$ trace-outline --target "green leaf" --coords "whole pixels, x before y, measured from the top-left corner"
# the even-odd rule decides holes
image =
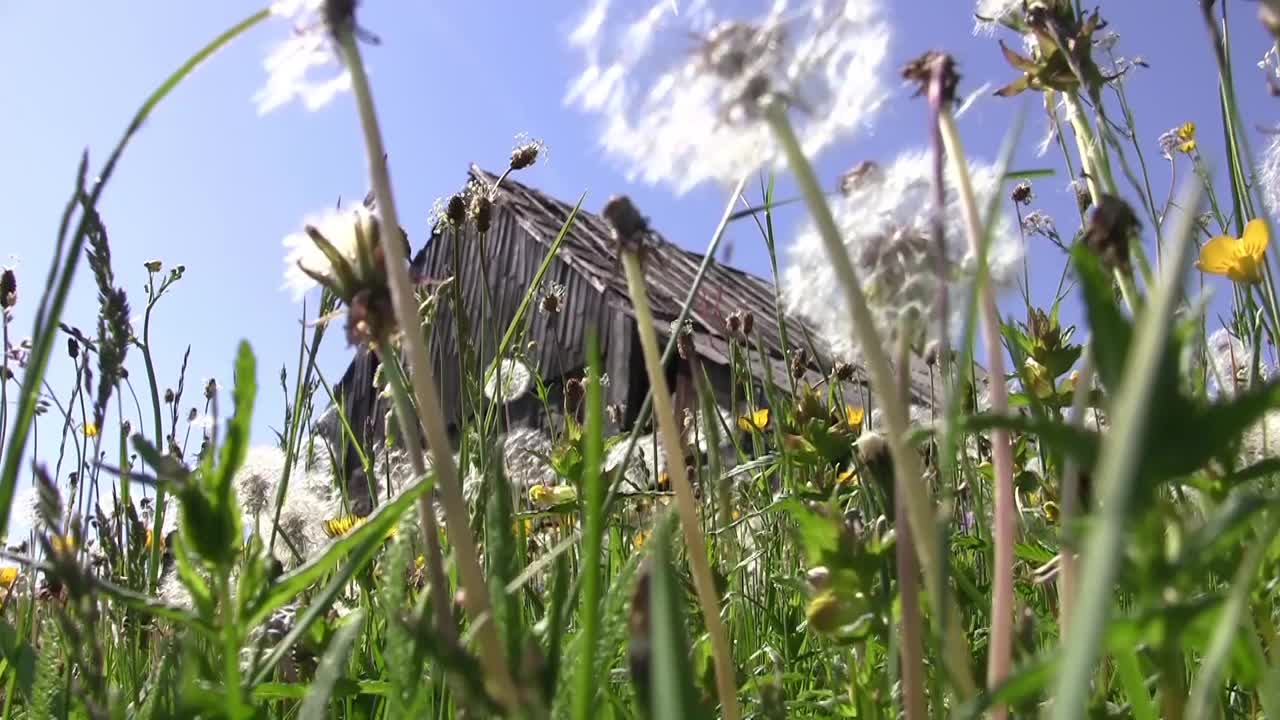
[[[235,407],[222,445],[220,462],[216,476],[216,490],[215,497],[218,502],[233,505],[233,477],[243,463],[247,453],[256,393],[256,361],[248,341],[240,341],[235,362],[233,399]]]
[[[1001,683],[993,690],[982,693],[955,709],[951,717],[955,720],[974,720],[985,716],[986,711],[997,705],[1013,706],[1033,700],[1044,693],[1046,688],[1053,678],[1060,660],[1059,653],[1052,651],[1036,656],[1020,665]]]
[[[1249,523],[1256,513],[1266,508],[1277,500],[1274,496],[1269,497],[1253,492],[1235,492],[1227,500],[1215,508],[1202,525],[1189,534],[1176,558],[1171,563],[1174,567],[1182,569],[1199,566],[1215,555],[1215,548],[1224,546],[1225,541],[1236,541],[1249,530]]]
[[[1101,442],[1101,435],[1094,431],[1069,425],[1064,422],[1035,416],[981,414],[963,418],[963,426],[966,432],[978,432],[994,429],[1003,429],[1035,436],[1047,448],[1071,458],[1086,470],[1092,469],[1097,459]]]
[[[395,499],[382,505],[358,527],[347,535],[333,542],[324,553],[283,576],[248,607],[245,625],[254,626],[261,622],[275,610],[291,600],[330,571],[347,555],[370,558],[384,540],[388,532],[419,497],[430,491],[434,484],[434,476],[428,476],[405,489]]]
[[[1118,388],[1132,340],[1133,331],[1130,322],[1122,313],[1116,301],[1112,279],[1104,270],[1098,260],[1082,242],[1072,248],[1072,261],[1079,278],[1093,339],[1091,345],[1097,374],[1103,386],[1112,389]]]
[[[504,476],[500,448],[489,455],[500,459],[491,463],[488,469],[488,492],[485,501],[485,559],[487,563],[489,590],[497,629],[505,644],[509,665],[518,666],[522,637],[520,608],[517,597],[506,592],[507,582],[519,572],[513,534],[513,508],[511,486]]]
[[[299,717],[303,720],[319,720],[328,716],[330,698],[339,679],[343,677],[352,646],[363,628],[366,612],[363,608],[354,611],[346,619],[344,624],[337,630],[317,668],[315,676],[299,712]]]
[[[36,654],[31,645],[23,639],[19,638],[14,629],[6,622],[0,622],[0,651],[10,666],[14,669],[17,685],[24,697],[30,697],[35,675]]]
[[[693,679],[690,655],[691,649],[685,624],[684,607],[684,586],[679,577],[673,561],[669,526],[655,528],[649,591],[650,621],[651,674],[650,705],[655,719],[676,720],[711,717],[701,705]]]

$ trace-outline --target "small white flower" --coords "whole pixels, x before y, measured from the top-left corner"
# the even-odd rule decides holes
[[[497,370],[489,376],[484,388],[485,397],[494,402],[509,403],[513,402],[524,396],[531,389],[533,382],[533,374],[529,367],[521,361],[510,358],[504,358],[498,365]]]
[[[310,217],[304,222],[304,228],[312,228],[325,238],[340,255],[354,267],[358,265],[363,243],[376,243],[376,221],[371,211],[361,203],[351,208],[330,210]],[[305,229],[285,237],[283,243],[287,251],[286,257],[285,286],[292,289],[295,300],[299,300],[317,285],[317,280],[306,272],[328,278],[335,278],[333,264]]]
[[[253,96],[259,115],[264,115],[298,98],[308,110],[317,110],[328,104],[339,94],[351,89],[351,75],[336,56],[322,16],[322,11],[325,0],[280,0],[271,6],[272,14],[285,19],[293,25],[292,33],[271,51],[264,62],[267,77],[266,84]]]
[[[759,117],[757,102],[768,93],[784,95],[793,109],[793,123],[809,157],[865,128],[888,96],[881,70],[888,55],[890,29],[879,0],[773,0],[765,13],[746,18],[740,2],[695,0],[677,16],[669,12],[667,0],[646,6],[597,0],[570,36],[570,45],[582,51],[586,67],[572,84],[565,101],[604,119],[600,142],[606,152],[628,165],[630,178],[671,185],[680,195],[707,181],[730,183],[757,170],[782,167],[784,159],[767,124]]]
[[[843,198],[834,201],[833,211],[848,253],[860,278],[881,337],[892,347],[903,331],[913,343],[921,340],[926,330],[935,333],[941,309],[941,290],[949,292],[950,328],[955,331],[976,271],[976,259],[970,252],[960,199],[949,164],[943,228],[945,242],[941,252],[933,237],[932,158],[926,150],[904,152],[883,173],[867,173],[863,179],[847,184]],[[792,310],[811,319],[838,354],[854,359],[859,356],[852,339],[851,315],[845,306],[842,291],[817,230],[809,222],[790,249],[790,264],[783,276],[784,295]],[[986,259],[994,287],[1011,284],[1021,263],[1022,244],[1002,214],[993,229]],[[984,209],[992,195],[1002,189],[995,167],[971,162],[970,175],[979,207]]]

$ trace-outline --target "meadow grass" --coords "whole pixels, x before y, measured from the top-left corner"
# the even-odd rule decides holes
[[[559,312],[563,294],[542,280],[581,209],[575,206],[505,327],[492,314],[495,277],[480,273],[484,313],[435,326],[440,307],[462,308],[464,273],[433,287],[411,275],[372,90],[364,71],[354,2],[320,2],[320,32],[350,74],[373,191],[362,207],[339,209],[297,238],[299,281],[320,284],[319,322],[305,322],[276,447],[250,445],[255,410],[267,402],[256,356],[247,342],[236,348],[228,409],[215,382],[187,390],[186,365],[172,383],[156,374],[149,318],[186,269],[147,263],[145,310],[135,318],[97,204],[127,146],[154,108],[198,66],[271,13],[257,12],[193,55],[147,99],[100,171],[79,165],[42,290],[29,342],[13,340],[18,275],[0,276],[5,348],[0,386],[0,515],[8,528],[19,482],[38,487],[32,534],[9,542],[0,571],[0,718],[343,718],[474,717],[669,718],[1280,717],[1280,650],[1275,587],[1280,567],[1275,336],[1280,331],[1265,191],[1235,98],[1226,3],[1202,2],[1208,59],[1218,66],[1224,143],[1214,150],[1193,125],[1171,129],[1158,146],[1195,172],[1163,201],[1154,195],[1119,61],[1098,33],[1100,16],[1063,0],[1043,0],[1000,12],[999,25],[1034,39],[1026,53],[1005,49],[1014,81],[996,94],[1042,93],[1068,173],[1081,169],[1079,227],[1065,240],[1054,220],[1029,211],[1032,177],[1010,171],[1022,124],[1011,127],[988,194],[964,152],[953,59],[931,50],[904,69],[930,122],[927,211],[915,232],[934,315],[895,314],[884,324],[882,261],[851,252],[851,232],[811,164],[788,90],[776,83],[733,98],[770,137],[813,222],[813,251],[830,276],[842,337],[821,337],[822,347],[857,347],[856,365],[836,361],[815,385],[800,371],[759,384],[757,368],[773,366],[746,315],[727,318],[732,406],[723,410],[683,328],[728,224],[753,223],[769,255],[784,361],[807,351],[780,276],[772,177],[753,198],[739,175],[675,325],[655,328],[643,272],[651,228],[624,197],[603,206],[634,313],[650,392],[631,427],[608,437],[599,339],[589,336],[592,362],[553,394],[550,370],[525,363],[532,314]],[[382,447],[362,446],[344,400],[314,360],[343,315],[348,344],[374,349],[384,361],[373,382],[387,404]],[[1051,307],[1035,307],[1025,284],[1023,318],[1002,315],[995,296],[1007,272],[995,256],[1003,208],[1024,242],[1038,235],[1063,249],[1062,283]],[[494,186],[473,185],[441,204],[437,228],[486,236],[502,182],[538,160],[542,145],[522,141]],[[99,291],[92,338],[62,317],[76,269],[84,261]],[[1194,272],[1232,280],[1231,318],[1215,333],[1188,280]],[[460,387],[438,387],[427,331],[458,333]],[[687,361],[698,379],[695,407],[675,408],[665,368]],[[506,426],[503,407],[521,397],[538,399],[546,421],[534,432]],[[846,199],[876,203],[881,169],[869,166],[844,177]],[[78,374],[65,389],[45,382],[50,356],[64,344]],[[912,362],[926,366],[933,395],[925,406],[910,399]],[[447,426],[441,394],[464,398],[461,426]],[[1062,326],[1062,303],[1080,302],[1083,327]],[[60,443],[54,464],[33,462],[36,443]],[[959,284],[948,242],[974,261]],[[371,484],[361,506],[348,456]],[[845,395],[856,372],[865,372],[868,396]],[[1212,183],[1210,156],[1229,170],[1224,187]],[[127,361],[139,358],[145,374],[130,379]],[[184,393],[204,408],[183,413]]]

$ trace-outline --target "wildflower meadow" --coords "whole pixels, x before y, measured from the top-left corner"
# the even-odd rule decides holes
[[[1280,212],[1280,1],[994,0],[594,0],[535,4],[548,22],[499,39],[446,26],[422,40],[450,62],[399,73],[381,53],[406,36],[372,22],[380,0],[281,0],[205,37],[151,77],[132,117],[111,118],[72,93],[76,111],[125,128],[114,145],[86,149],[59,188],[40,181],[21,192],[59,198],[54,236],[9,239],[14,258],[0,270],[0,718],[157,718],[906,718],[1280,718],[1280,267],[1270,246]],[[421,174],[439,158],[401,154],[399,139],[445,114],[481,133],[527,116],[513,84],[538,84],[544,56],[482,80],[483,56],[509,56],[546,34],[572,70],[544,104],[594,133],[570,149],[625,176],[618,189],[561,172],[558,145],[535,127],[511,127],[511,146],[465,148],[495,165],[449,168],[459,182],[423,201]],[[231,143],[246,112],[279,143],[348,112],[293,168],[236,167],[246,191],[236,207],[209,207],[199,184],[153,202],[146,195],[190,175],[128,172],[149,134],[184,117]],[[235,110],[196,97],[249,37],[272,38]],[[286,231],[243,230],[208,249],[183,241],[226,216],[267,217],[267,206],[290,213]],[[965,21],[954,49],[928,42],[935,4]],[[356,155],[346,189],[317,180],[338,144]],[[137,238],[113,223],[114,208],[157,217],[165,233]],[[701,225],[649,212],[712,199]],[[184,251],[219,262],[207,295],[188,290],[202,270]],[[252,278],[268,274],[274,295],[247,299]],[[210,348],[214,322],[245,340]],[[428,137],[445,155],[472,137]],[[213,141],[196,133],[183,140],[200,156]],[[1171,71],[1142,54],[1178,59]],[[269,245],[269,271],[252,262]],[[199,114],[166,114],[199,101]]]

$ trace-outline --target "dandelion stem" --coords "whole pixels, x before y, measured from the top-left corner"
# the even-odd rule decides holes
[[[424,507],[422,511],[422,530],[426,547],[425,558],[432,604],[436,614],[437,632],[445,642],[456,642],[456,629],[452,613],[447,579],[444,573],[434,499],[431,493],[424,493],[420,502]],[[423,453],[416,427],[416,417],[413,410],[412,399],[396,355],[387,337],[381,337],[377,343],[377,352],[381,361],[387,369],[397,419],[401,429],[400,436],[409,457],[415,480],[421,479],[426,473]]]
[[[636,317],[637,329],[652,390],[654,410],[668,458],[667,465],[681,520],[695,587],[715,659],[715,673],[721,704],[721,718],[736,720],[740,715],[737,697],[737,685],[730,643],[722,619],[693,491],[683,459],[681,435],[657,342],[653,317],[648,302],[643,269],[637,251],[623,247],[622,256],[629,291]]]
[[[904,714],[905,720],[924,720],[928,717],[924,693],[924,680],[927,673],[923,653],[922,617],[919,594],[919,566],[916,560],[911,533],[905,532],[898,536],[895,551],[898,588],[901,610],[899,651]],[[901,402],[906,402],[910,389],[910,374],[908,334],[902,333],[897,356],[900,376],[899,396]],[[909,527],[905,503],[897,502],[894,509],[894,527]],[[900,476],[894,478],[896,497],[902,497],[908,492],[902,485]]]
[[[352,78],[352,86],[360,116],[377,206],[382,216],[380,239],[386,261],[395,315],[403,335],[418,412],[432,455],[450,539],[453,544],[465,600],[480,646],[480,658],[489,686],[501,704],[511,710],[518,709],[519,699],[492,616],[488,591],[471,532],[465,500],[462,493],[430,361],[421,331],[407,267],[383,144],[369,84],[352,28],[338,30],[337,41]],[[419,500],[419,509],[424,529],[436,525],[425,497]],[[404,434],[414,431],[411,423]]]
[[[960,698],[967,699],[975,693],[968,652],[956,609],[953,604],[944,601],[945,589],[939,552],[942,547],[927,488],[923,480],[918,453],[907,444],[908,419],[905,406],[895,401],[896,383],[856,272],[841,240],[840,234],[815,173],[792,128],[780,99],[766,100],[765,116],[784,151],[814,220],[845,297],[845,303],[852,316],[855,344],[860,347],[867,363],[873,391],[879,396],[887,427],[887,438],[894,461],[896,477],[900,478],[916,548],[926,585],[942,614],[944,664]]]
[[[995,688],[1009,675],[1012,661],[1013,603],[1013,574],[1016,508],[1014,497],[1012,448],[1008,431],[1004,429],[992,429],[991,438],[995,483],[994,516],[994,567],[991,624],[988,657],[988,688]],[[1008,412],[1008,391],[1006,386],[999,313],[990,284],[983,281],[987,262],[983,230],[963,148],[951,111],[944,107],[939,114],[939,130],[958,182],[961,205],[971,251],[978,260],[983,332],[986,346],[990,389],[991,412],[999,416]],[[1007,717],[1007,708],[996,708],[995,718]]]

